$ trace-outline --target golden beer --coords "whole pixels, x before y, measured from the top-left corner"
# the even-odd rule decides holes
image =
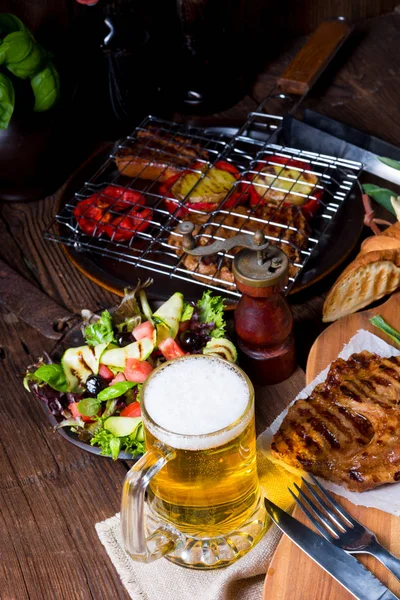
[[[207,432],[196,435],[181,432],[193,429],[191,424],[181,422],[169,426],[167,431],[157,423],[157,397],[153,398],[152,407],[153,419],[149,414],[149,392],[153,395],[156,391],[144,387],[143,406],[146,446],[146,450],[156,452],[160,444],[166,444],[174,450],[174,456],[149,483],[148,501],[155,512],[165,521],[173,525],[182,532],[193,537],[217,537],[230,533],[247,521],[254,512],[259,499],[259,489],[256,465],[256,443],[254,419],[254,396],[252,387],[246,376],[235,367],[215,361],[216,377],[228,376],[220,395],[209,401],[209,414],[203,427]],[[211,359],[198,356],[185,359],[185,376],[192,380],[197,370],[197,387],[202,374]],[[191,413],[196,410],[190,405],[195,401],[192,388],[184,400],[187,405],[186,418],[198,420],[205,415]],[[210,376],[205,372],[201,387],[204,395],[210,395]],[[180,364],[176,363],[176,369],[164,373],[164,378],[159,383],[163,393],[167,377],[175,377]],[[235,394],[238,405],[235,412],[229,402]],[[228,424],[223,428],[218,430],[218,424],[223,422],[222,417]],[[182,384],[176,388],[176,394],[182,394]],[[231,396],[223,403],[221,395]],[[231,414],[235,414],[236,420],[231,420]],[[228,409],[228,415],[220,414]]]

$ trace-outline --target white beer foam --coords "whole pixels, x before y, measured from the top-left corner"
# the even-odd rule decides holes
[[[245,428],[252,416],[252,411],[233,428],[226,431],[220,431],[238,420],[245,412],[249,399],[249,388],[244,378],[232,367],[209,357],[189,358],[172,362],[147,382],[143,400],[147,411],[152,420],[166,431],[162,431],[147,422],[146,427],[161,441],[175,448],[196,450],[220,446],[237,436]]]

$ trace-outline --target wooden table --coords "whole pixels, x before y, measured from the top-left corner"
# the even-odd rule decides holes
[[[127,595],[95,532],[95,523],[113,515],[119,510],[121,486],[129,465],[94,456],[71,445],[52,432],[40,404],[23,390],[21,378],[26,366],[51,347],[53,343],[2,309],[0,325],[1,363],[0,438],[0,596],[2,600],[126,599]],[[400,32],[400,16],[393,14],[363,23],[306,103],[314,109],[369,131],[398,144],[400,137],[400,56],[397,49]],[[97,309],[114,305],[116,297],[91,283],[70,264],[59,246],[43,240],[42,232],[54,214],[58,194],[35,203],[2,205],[0,224],[1,237],[0,257],[21,274],[70,311],[76,312],[83,308]],[[325,281],[292,300],[295,315],[299,362],[303,367],[310,346],[322,327],[320,315],[324,295],[331,281]],[[226,124],[243,120],[247,112],[255,107],[303,41],[294,40],[279,60],[269,65],[256,82],[251,94],[231,110],[212,116],[215,122]],[[300,367],[290,380],[273,388],[258,390],[257,422],[259,432],[289,402],[304,383],[304,374]]]

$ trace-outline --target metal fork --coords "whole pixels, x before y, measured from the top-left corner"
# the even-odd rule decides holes
[[[299,496],[295,495],[289,487],[290,492],[296,502],[314,526],[324,538],[351,554],[365,553],[373,555],[383,564],[400,580],[400,559],[396,557],[379,543],[374,533],[354,519],[320,484],[313,476],[309,475],[315,487],[314,489],[303,477],[302,480],[315,502],[294,483]]]

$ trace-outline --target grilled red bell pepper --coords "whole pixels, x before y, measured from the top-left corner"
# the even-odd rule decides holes
[[[208,185],[203,187],[205,197],[213,194],[218,198],[215,200],[201,200],[202,188],[201,182],[197,184],[201,177],[201,173],[196,171],[203,171],[208,167],[203,163],[196,163],[189,169],[174,175],[161,184],[160,189],[161,194],[165,197],[164,202],[166,207],[169,212],[177,217],[183,217],[189,213],[189,207],[204,212],[211,212],[219,207],[229,209],[245,202],[247,198],[247,195],[240,184],[236,185],[234,190],[231,194],[229,187],[232,189],[236,181],[240,180],[240,172],[235,166],[226,161],[218,161],[203,178],[207,181]],[[215,171],[223,171],[233,176],[231,182],[220,182],[218,190],[218,176]],[[176,184],[181,183],[180,188],[184,188],[181,193],[176,193]],[[186,191],[184,187],[185,179],[188,179],[187,184],[188,190]],[[213,188],[213,182],[214,174],[216,180]],[[196,185],[192,192],[190,190]]]
[[[105,233],[115,242],[125,241],[129,241],[136,233],[145,231],[149,227],[152,216],[152,210],[147,207],[139,207],[137,208],[132,208],[125,214],[115,217],[104,229]]]
[[[263,162],[258,163],[254,170],[261,173],[278,165],[282,165],[282,168],[278,167],[275,169],[276,177],[285,177],[285,169],[289,170],[292,166],[299,174],[288,186],[288,190],[278,184],[279,179],[274,180],[274,175],[266,179],[264,185],[273,187],[275,194],[281,193],[276,188],[282,187],[283,205],[296,205],[300,207],[303,213],[307,218],[311,218],[318,211],[323,194],[323,190],[315,187],[318,181],[316,176],[303,172],[311,170],[311,165],[302,161],[277,155],[267,155],[263,157]],[[269,196],[267,186],[261,195],[255,183],[259,174],[255,173],[252,179],[253,183],[249,186],[250,206],[261,206],[265,204],[273,204],[274,200]],[[291,191],[296,184],[300,187],[300,193],[307,193],[307,187],[310,188],[309,194],[313,197],[304,197],[294,194]],[[287,199],[291,193],[296,197],[296,202]],[[305,176],[311,180],[307,181]],[[274,201],[278,204],[280,201]]]
[[[74,215],[80,228],[85,234],[97,237],[104,233],[117,242],[130,240],[135,233],[144,231],[148,228],[152,215],[152,210],[145,207],[146,201],[143,195],[138,192],[119,186],[107,186],[106,188],[79,202],[74,209]]]

